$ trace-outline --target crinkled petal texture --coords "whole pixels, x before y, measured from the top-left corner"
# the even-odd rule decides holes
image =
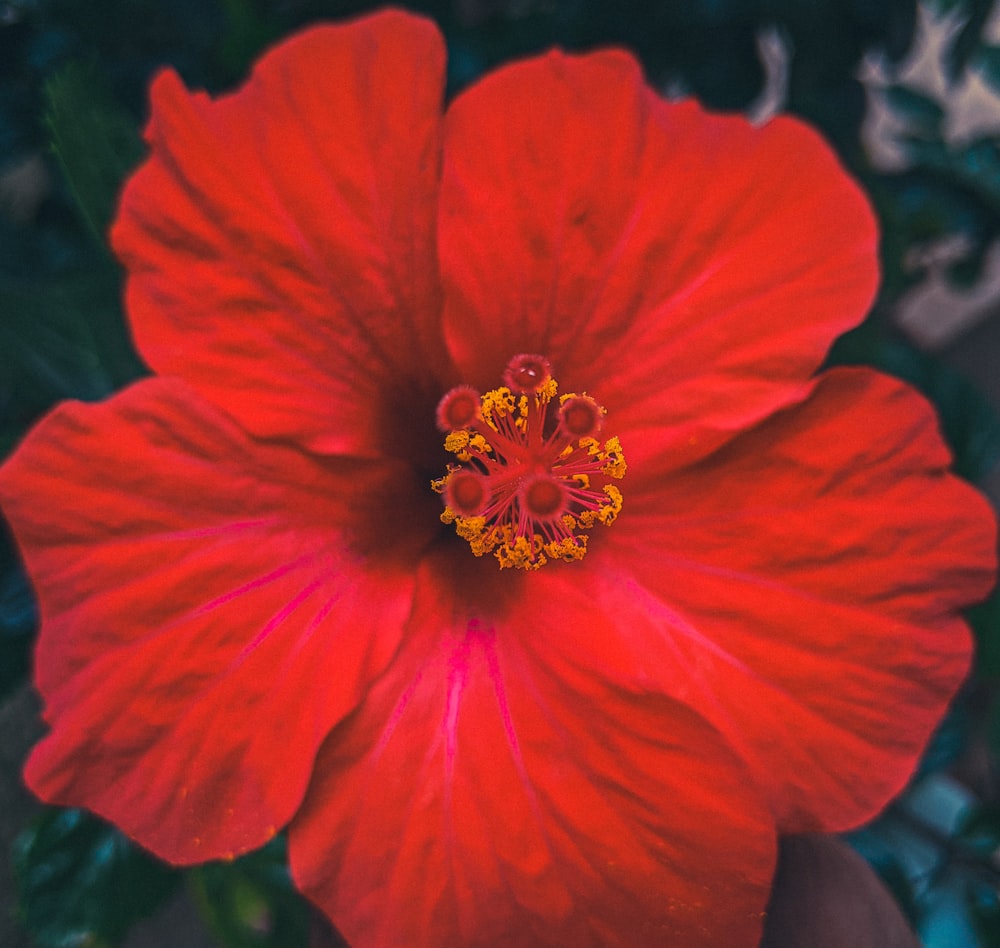
[[[910,777],[925,743],[968,670],[972,642],[958,609],[984,597],[995,579],[995,517],[983,496],[949,473],[950,461],[930,406],[908,386],[866,369],[837,369],[820,376],[811,397],[739,437],[698,465],[670,475],[652,468],[633,472],[626,510],[592,557],[594,606],[615,617],[615,643],[588,655],[595,667],[606,668],[609,654],[617,652],[622,678],[656,686],[691,705],[718,728],[750,766],[785,832],[847,829],[873,816]]]
[[[578,580],[605,615],[618,617],[610,642],[583,645],[579,661],[683,700],[716,726],[751,767],[785,829],[844,828],[873,815],[903,783],[968,667],[971,642],[957,610],[987,593],[995,569],[994,519],[984,499],[947,473],[950,461],[928,406],[910,389],[865,371],[814,377],[835,337],[862,319],[877,284],[876,225],[867,201],[814,131],[788,117],[756,129],[741,117],[708,115],[696,103],[665,103],[643,84],[636,62],[625,53],[611,51],[579,58],[557,53],[497,71],[458,98],[447,114],[439,229],[446,337],[464,377],[483,386],[512,351],[549,354],[564,389],[591,391],[608,407],[608,428],[621,437],[629,463],[624,514],[611,530],[594,537]]]
[[[441,37],[429,21],[390,11],[352,24],[310,29],[267,53],[238,92],[215,99],[187,92],[174,72],[161,73],[152,88],[152,116],[147,133],[152,155],[125,189],[111,238],[129,273],[126,302],[137,346],[157,373],[182,376],[256,435],[291,438],[320,452],[362,454],[392,448],[387,416],[394,383],[424,391],[447,358],[440,343],[434,228],[439,162],[444,53]]]
[[[773,822],[741,766],[711,727],[682,704],[661,695],[620,687],[614,675],[580,668],[574,652],[614,632],[614,621],[590,607],[574,582],[556,575],[533,577],[495,626],[448,604],[456,602],[450,558],[424,567],[404,650],[355,714],[338,729],[322,750],[309,796],[290,829],[290,856],[295,882],[331,916],[352,945],[682,945],[686,948],[757,945],[775,857]]]
[[[909,388],[866,370],[816,373],[834,337],[862,319],[877,284],[875,223],[864,198],[814,132],[786,117],[761,128],[655,97],[626,53],[554,54],[504,68],[459,96],[442,120],[443,42],[430,22],[390,10],[345,26],[312,28],[266,54],[243,89],[215,100],[186,92],[171,72],[154,83],[149,159],[126,188],[112,239],[128,269],[127,300],[137,345],[161,378],[139,383],[102,405],[65,404],[39,426],[0,472],[0,493],[39,593],[43,623],[36,672],[52,731],[29,759],[27,780],[44,799],[91,807],[170,861],[188,862],[246,851],[288,823],[294,877],[355,944],[755,945],[774,859],[774,829],[844,828],[872,815],[902,784],[968,665],[969,641],[956,610],[986,593],[994,566],[994,522],[983,500],[953,477],[930,410]],[[435,401],[457,381],[490,388],[514,353],[543,352],[565,388],[598,396],[630,459],[624,512],[611,530],[596,529],[585,561],[509,577],[442,530],[428,480],[445,460],[433,422]]]
[[[511,353],[540,352],[550,356],[563,389],[592,391],[605,404],[634,468],[652,454],[678,468],[778,409],[804,397],[834,338],[863,319],[877,286],[876,224],[866,200],[816,133],[793,118],[779,118],[758,129],[742,117],[710,115],[694,102],[667,103],[644,85],[637,62],[625,52],[609,51],[578,58],[557,53],[499,70],[460,96],[447,113],[439,230],[446,335],[465,380],[489,388]]]
[[[414,585],[409,562],[421,540],[415,528],[408,551],[397,550],[395,559],[370,545],[382,517],[413,513],[401,487],[409,481],[400,463],[323,461],[283,445],[251,442],[241,429],[176,379],[141,382],[102,405],[65,404],[48,417],[2,469],[0,497],[17,534],[40,599],[43,629],[36,656],[36,679],[52,731],[33,752],[26,769],[28,785],[49,802],[85,806],[110,819],[159,855],[174,862],[198,861],[254,848],[287,822],[305,794],[316,750],[334,724],[353,708],[396,650]]]

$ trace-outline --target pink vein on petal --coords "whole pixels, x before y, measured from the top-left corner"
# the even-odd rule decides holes
[[[752,668],[707,636],[694,625],[673,609],[659,597],[651,594],[639,584],[630,580],[623,586],[636,603],[647,602],[651,604],[649,610],[651,614],[658,612],[665,616],[674,631],[692,640],[707,653],[713,654],[734,668],[753,678],[759,677]],[[674,638],[661,627],[664,639],[675,652],[677,658],[681,657]]]
[[[457,735],[459,708],[462,693],[466,684],[468,673],[469,643],[466,635],[459,647],[453,652],[449,660],[448,689],[444,721],[447,776],[447,785],[450,792],[458,746]]]
[[[337,604],[341,601],[342,595],[338,593],[329,598],[309,621],[296,641],[287,659],[287,663],[293,662],[308,642],[314,633],[331,613]]]
[[[283,565],[274,570],[259,577],[204,604],[191,614],[197,616],[202,615],[230,602],[246,593],[251,592],[286,576],[313,557],[314,553],[308,553],[297,559]]]
[[[488,642],[484,642],[488,670],[500,713],[501,721],[505,734],[510,745],[515,766],[533,804],[535,807],[535,800],[533,791],[524,761],[507,699],[498,657],[496,650],[496,640],[492,635]]]
[[[323,580],[319,578],[314,580],[303,589],[270,619],[260,631],[241,651],[230,666],[233,670],[249,657],[266,639],[273,631],[323,584]]]
[[[454,823],[449,817],[453,812],[453,786],[458,747],[457,731],[461,697],[467,681],[468,673],[469,642],[467,633],[461,643],[452,653],[448,662],[448,689],[443,722],[445,743],[445,776],[442,803],[448,841],[448,850],[454,869],[458,854],[457,836]]]
[[[250,529],[273,525],[278,522],[277,518],[268,517],[258,519],[228,522],[211,526],[172,531],[161,535],[162,539],[198,539],[238,532],[242,532]]]
[[[373,762],[378,760],[390,741],[404,714],[407,707],[422,679],[424,671],[423,666],[416,674],[413,680],[398,700],[392,712],[372,753]]]
[[[544,836],[548,840],[548,834],[545,830],[545,820],[523,757],[519,741],[508,702],[498,655],[494,630],[491,629],[488,637],[483,636],[482,645],[486,656],[487,668],[493,688],[503,729],[511,750],[512,759],[533,813]]]

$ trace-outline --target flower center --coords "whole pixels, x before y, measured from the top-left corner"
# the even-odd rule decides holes
[[[547,358],[536,355],[519,355],[511,360],[502,376],[505,385],[481,395],[465,384],[452,389],[439,401],[436,416],[438,427],[446,433],[445,446],[460,462],[448,465],[447,475],[430,482],[433,489],[443,495],[445,507],[440,520],[455,526],[477,557],[491,551],[502,568],[536,569],[551,560],[578,561],[587,553],[588,531],[595,523],[612,524],[622,507],[622,493],[611,481],[625,477],[626,465],[618,437],[609,437],[602,443],[596,437],[603,425],[605,409],[587,394],[560,395]]]

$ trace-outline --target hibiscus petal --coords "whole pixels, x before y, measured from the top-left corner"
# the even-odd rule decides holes
[[[182,376],[256,435],[290,437],[318,451],[366,454],[389,420],[376,413],[430,386],[442,360],[433,229],[439,161],[444,52],[440,35],[429,21],[391,10],[347,25],[310,28],[261,58],[245,87],[213,101],[203,93],[188,94],[174,72],[161,73],[152,88],[152,117],[147,133],[152,156],[127,185],[111,237],[128,271],[127,300],[132,329],[142,354],[156,372]]]
[[[730,740],[766,789],[784,832],[850,828],[873,816],[910,778],[921,750],[969,668],[970,636],[957,610],[986,596],[995,576],[995,518],[984,497],[948,472],[949,459],[930,406],[908,386],[869,370],[842,369],[824,373],[807,402],[782,412],[687,471],[661,478],[656,469],[632,472],[624,513],[591,553],[595,598],[601,609],[621,615],[617,674],[649,686],[650,681],[696,708]]]
[[[439,564],[436,574],[425,570],[405,649],[357,712],[336,731],[321,751],[309,794],[289,830],[291,866],[297,885],[323,908],[352,945],[682,945],[686,948],[757,945],[775,856],[773,822],[747,783],[744,771],[713,730],[683,705],[661,695],[623,693],[602,677],[576,674],[560,657],[562,622],[601,631],[576,587],[551,586],[538,575],[531,586],[538,598],[512,597],[511,610],[495,626],[456,605],[454,569]],[[476,591],[479,610],[490,610],[489,599]]]
[[[34,752],[25,770],[29,786],[49,802],[85,806],[110,819],[157,854],[173,862],[198,861],[258,846],[287,821],[304,794],[316,750],[332,726],[352,709],[395,652],[412,597],[412,562],[422,539],[415,503],[429,504],[426,523],[435,530],[434,502],[402,496],[409,473],[396,462],[321,461],[286,446],[252,443],[239,427],[177,380],[147,380],[98,405],[65,404],[47,417],[0,471],[0,495],[39,595],[43,625],[36,658],[36,679],[53,730]],[[392,547],[386,525],[405,513],[411,526],[406,547]]]
[[[467,382],[488,386],[515,352],[540,352],[550,357],[564,389],[592,391],[605,405],[632,462],[654,448],[668,448],[675,464],[687,463],[768,414],[807,395],[809,381],[836,336],[863,319],[877,285],[876,223],[864,197],[817,134],[793,118],[780,118],[759,129],[741,117],[709,115],[695,103],[667,104],[643,85],[638,64],[626,53],[610,51],[579,58],[556,53],[494,72],[458,98],[447,113],[439,233],[447,338]]]

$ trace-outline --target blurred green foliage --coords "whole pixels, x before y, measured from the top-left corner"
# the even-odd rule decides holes
[[[117,195],[123,180],[143,156],[144,148],[133,118],[113,100],[96,70],[75,62],[71,62],[46,81],[44,88],[46,124],[49,131],[51,149],[78,211],[102,249],[113,217]]]
[[[967,141],[949,141],[941,102],[895,75],[914,45],[918,21],[917,0],[705,0],[607,3],[602,0],[426,0],[402,5],[433,15],[449,40],[451,95],[498,63],[557,44],[573,50],[618,43],[634,50],[657,87],[695,96],[715,109],[749,110],[759,101],[769,79],[760,44],[771,37],[786,53],[785,108],[818,126],[871,194],[883,226],[883,287],[870,321],[837,344],[833,361],[874,365],[917,384],[937,405],[960,472],[974,482],[989,472],[1000,458],[1000,427],[990,406],[972,386],[896,336],[890,319],[902,296],[927,274],[919,252],[935,241],[959,238],[964,248],[947,270],[956,287],[978,282],[987,251],[1000,234],[1000,136],[987,131]],[[265,44],[308,22],[357,14],[380,4],[337,0],[0,0],[0,175],[36,161],[38,194],[29,208],[0,210],[0,458],[9,452],[40,415],[61,398],[102,399],[145,371],[131,345],[120,303],[121,274],[107,248],[106,235],[122,180],[141,158],[146,87],[156,70],[170,63],[190,85],[217,91],[236,83]],[[71,810],[50,812],[25,832],[15,854],[24,922],[42,948],[119,945],[133,922],[161,905],[183,879],[220,944],[237,948],[305,945],[309,918],[288,880],[281,840],[242,859],[182,872],[163,867],[93,817]],[[1000,847],[1000,796],[985,780],[963,823],[949,829],[915,829],[906,799],[870,832],[863,846],[916,924],[925,926],[954,882],[960,895],[966,944],[1000,945],[997,858]],[[980,651],[977,672],[928,754],[920,778],[932,780],[980,748],[995,782],[1000,743],[1000,600],[995,597],[972,614]],[[32,595],[8,536],[0,533],[0,696],[24,679],[35,622]],[[1000,91],[1000,47],[983,38],[994,0],[930,0],[936,15],[953,15],[958,23],[944,51],[943,68],[954,84],[976,73]],[[889,171],[874,164],[861,136],[868,103],[859,75],[864,58],[879,55],[891,75],[884,101],[898,123],[906,166]],[[933,878],[923,878],[908,854],[908,833],[936,851]]]
[[[163,903],[179,882],[178,875],[131,844],[120,832],[76,809],[50,809],[20,836],[14,855],[14,863],[19,882],[23,920],[41,948],[109,948],[119,944],[134,922]]]
[[[217,862],[194,868],[190,873],[189,882],[202,913],[210,928],[224,946],[236,948],[306,948],[309,930],[309,912],[304,901],[293,888],[287,868],[284,838],[280,836],[261,849],[231,863]]]

